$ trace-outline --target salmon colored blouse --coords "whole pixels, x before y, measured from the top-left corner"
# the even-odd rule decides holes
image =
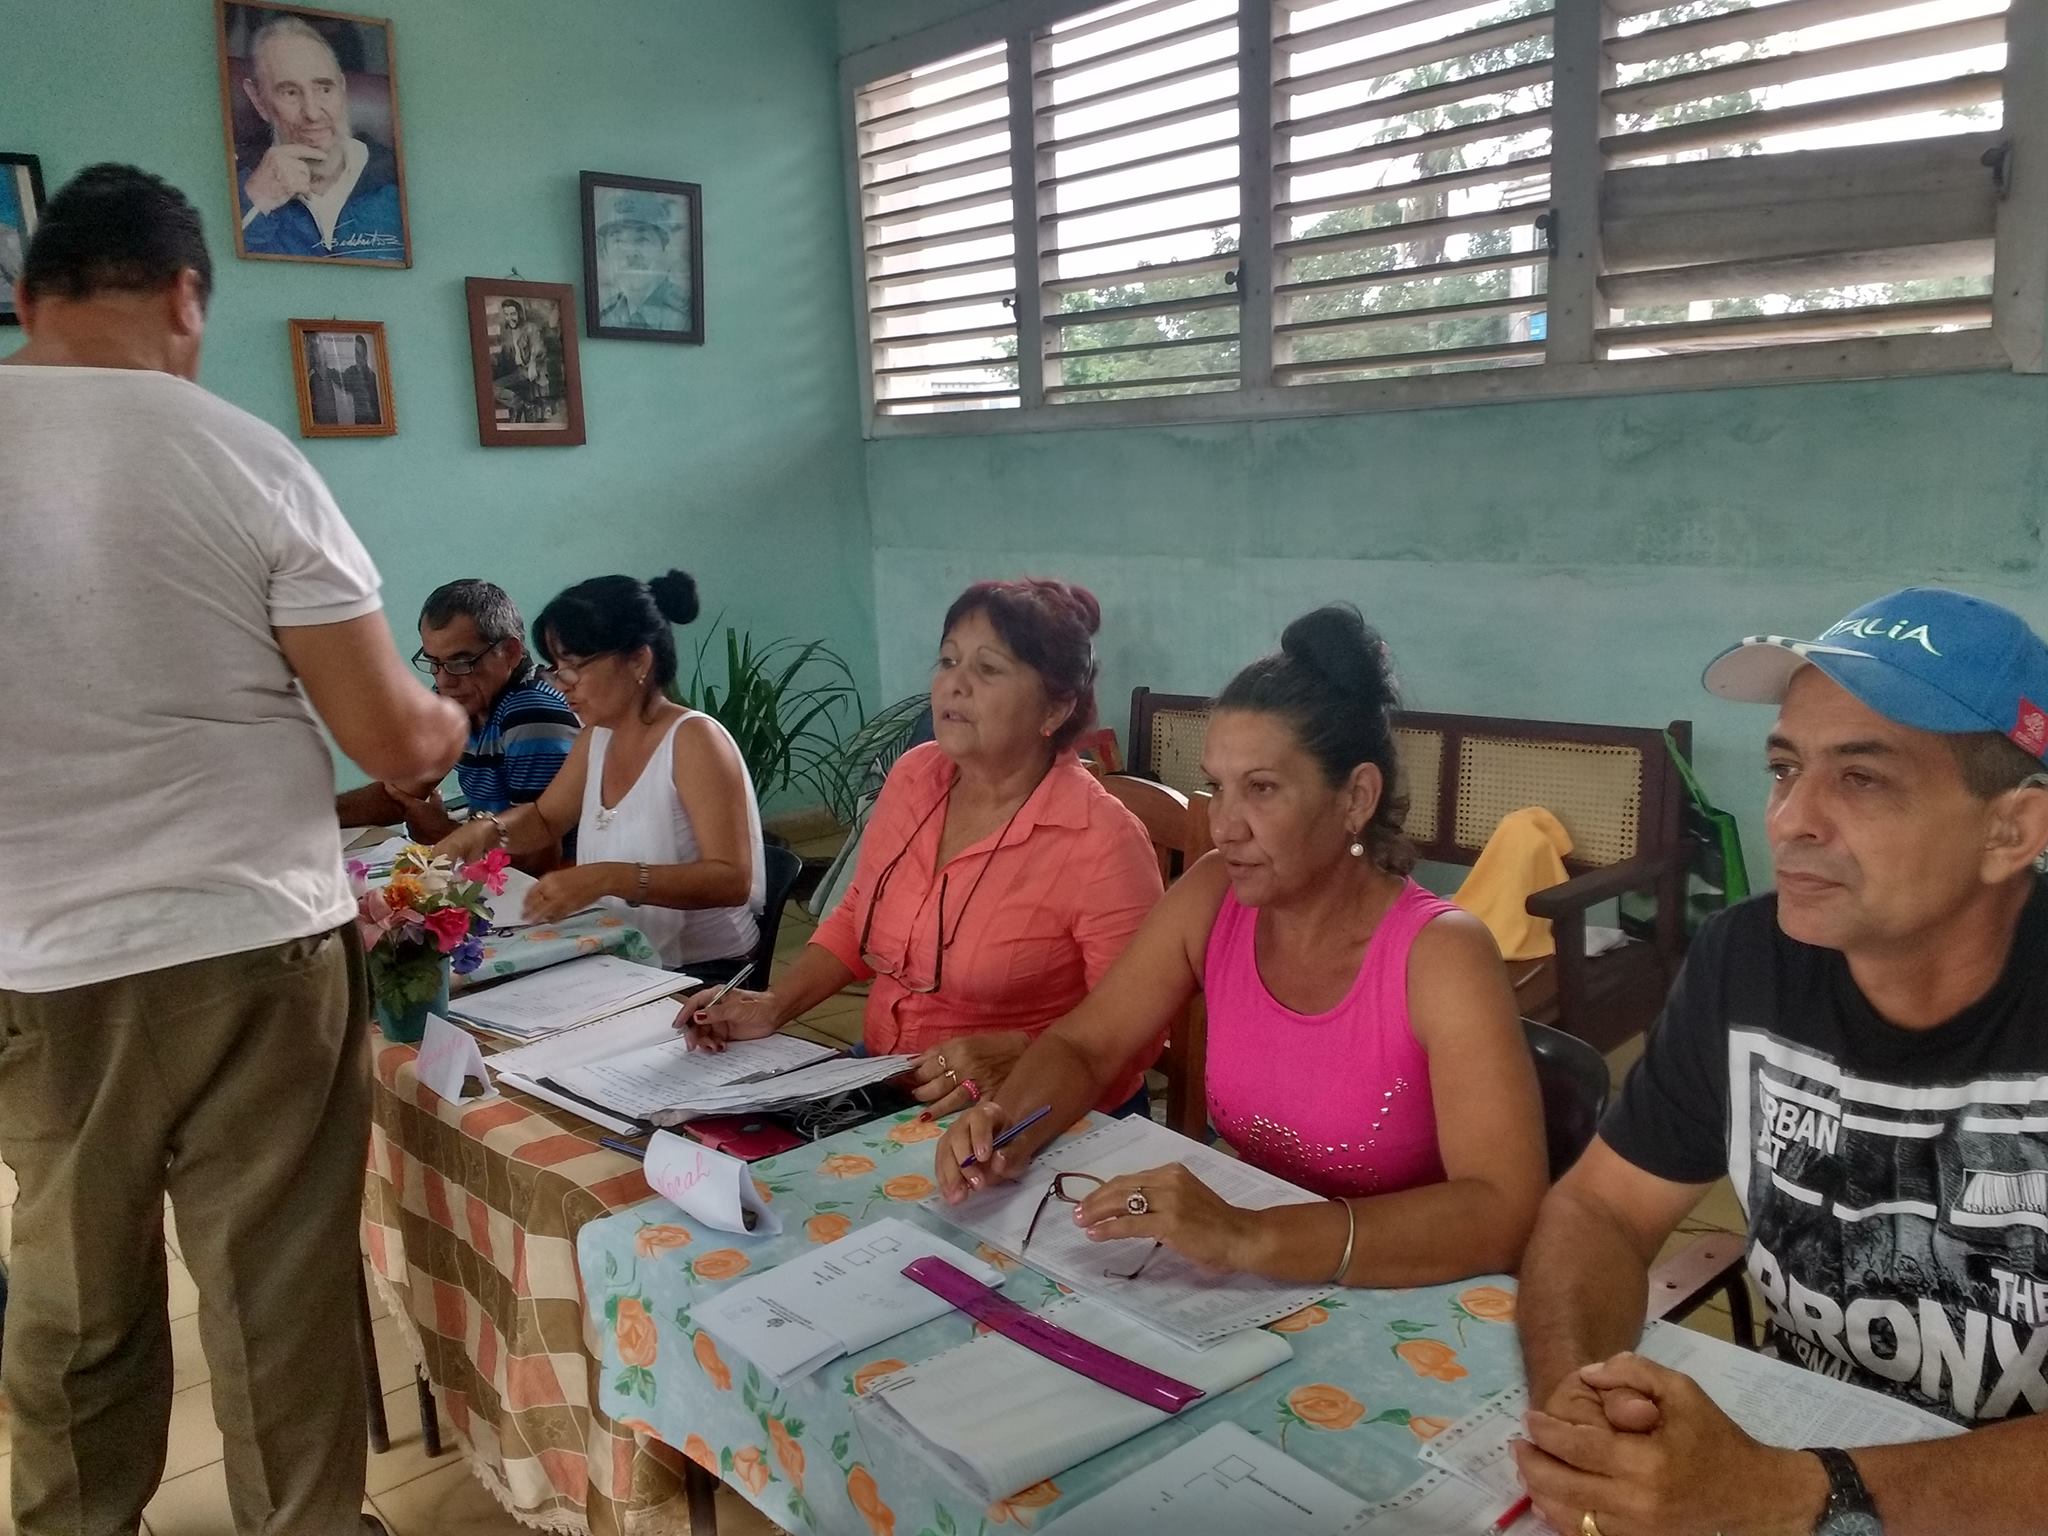
[[[871,985],[864,1011],[864,1043],[872,1054],[916,1054],[960,1035],[1017,1029],[1035,1035],[1075,1007],[1121,953],[1163,890],[1155,853],[1141,823],[1070,753],[1062,754],[1007,827],[960,852],[942,869],[935,868],[949,794],[958,770],[937,745],[926,743],[905,754],[889,773],[862,839],[853,883],[811,938]],[[1156,1045],[1113,1086],[1102,1107],[1117,1108],[1131,1097],[1158,1051]]]

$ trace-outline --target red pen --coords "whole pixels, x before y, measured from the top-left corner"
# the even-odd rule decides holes
[[[1512,1505],[1491,1525],[1490,1530],[1497,1533],[1506,1531],[1532,1509],[1532,1498],[1525,1494]]]

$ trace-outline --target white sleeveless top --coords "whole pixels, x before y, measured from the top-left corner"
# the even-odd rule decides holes
[[[579,863],[688,864],[700,859],[699,844],[688,814],[674,786],[674,735],[684,720],[703,717],[731,743],[730,733],[716,719],[691,710],[671,725],[633,785],[609,812],[602,808],[603,769],[612,732],[593,726],[577,845]],[[746,905],[722,908],[686,910],[649,905],[634,907],[614,897],[603,897],[601,905],[618,911],[645,934],[667,969],[683,968],[690,962],[728,959],[750,955],[759,937],[758,915],[765,908],[765,862],[758,800],[742,759],[752,864],[751,891]]]

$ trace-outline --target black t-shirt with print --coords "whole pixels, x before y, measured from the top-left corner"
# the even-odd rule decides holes
[[[1988,994],[1937,1029],[1910,1032],[1885,1022],[1861,995],[1840,952],[1801,944],[1781,933],[1773,894],[1742,904],[1703,925],[1643,1055],[1602,1125],[1602,1136],[1624,1159],[1661,1178],[1695,1184],[1728,1174],[1748,1218],[1748,1269],[1766,1305],[1769,1342],[1787,1359],[1906,1399],[1966,1424],[2048,1410],[2048,1058],[2048,890],[2037,884],[2024,908],[2004,972]]]

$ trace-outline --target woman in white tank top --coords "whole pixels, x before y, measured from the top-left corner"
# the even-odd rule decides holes
[[[533,629],[545,676],[562,690],[584,727],[560,773],[535,803],[475,818],[439,846],[466,858],[500,845],[517,854],[548,845],[574,825],[578,864],[546,875],[528,895],[524,917],[549,922],[593,905],[618,907],[652,942],[663,964],[716,982],[747,961],[758,941],[766,891],[757,796],[736,743],[718,720],[670,701],[665,690],[677,674],[672,624],[688,624],[699,612],[695,584],[685,572],[672,571],[649,584],[624,576],[597,577],[564,591],[542,611]]]

